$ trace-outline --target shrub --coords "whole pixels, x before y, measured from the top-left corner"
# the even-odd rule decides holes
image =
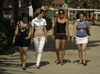
[[[50,30],[52,27],[52,18],[46,13],[44,13],[44,19],[45,17],[47,24],[47,28],[46,26],[47,30]]]
[[[16,23],[13,22],[11,26],[11,20],[9,19],[4,19],[0,18],[0,52],[1,52],[3,48],[3,51],[5,47],[9,45],[11,45],[13,36],[14,34]]]
[[[90,18],[88,18],[87,21],[92,21],[92,19]]]
[[[67,19],[70,20],[70,17],[66,16]]]
[[[7,44],[7,38],[5,34],[6,33],[0,32],[0,52]]]

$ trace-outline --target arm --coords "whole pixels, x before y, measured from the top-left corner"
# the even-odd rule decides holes
[[[90,28],[90,24],[87,20],[87,28],[90,29],[91,27]]]
[[[70,41],[70,37],[69,28],[69,22],[67,18],[66,21],[66,30],[68,37],[68,43]]]
[[[73,29],[72,38],[72,43],[74,40],[74,38],[76,31],[77,22],[76,22]]]
[[[31,24],[29,22],[29,32],[27,37],[24,38],[27,40],[31,37]]]
[[[15,34],[13,38],[12,44],[15,44],[15,39],[18,33],[18,24],[16,27]]]
[[[31,43],[33,41],[33,37],[34,29],[34,21],[32,19],[31,26]]]
[[[46,39],[45,43],[47,44],[47,30],[45,25],[44,28],[44,32]]]
[[[34,27],[35,26],[31,26],[31,41],[33,39]]]
[[[52,31],[52,40],[54,40],[54,28],[53,26]],[[57,17],[54,22],[54,26],[57,26],[56,25],[56,23]]]

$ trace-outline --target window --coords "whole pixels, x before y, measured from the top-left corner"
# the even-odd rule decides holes
[[[62,7],[62,4],[59,4],[59,7]]]
[[[53,4],[53,7],[55,7],[55,4]]]
[[[58,7],[58,4],[56,4],[56,7]]]

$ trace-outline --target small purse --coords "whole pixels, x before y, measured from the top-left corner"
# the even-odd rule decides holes
[[[87,28],[86,29],[87,35],[90,36],[91,36],[90,30]],[[86,21],[86,23],[87,23],[87,22]]]

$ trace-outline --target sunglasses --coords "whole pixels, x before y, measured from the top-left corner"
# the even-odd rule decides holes
[[[65,13],[59,13],[59,15],[63,14],[62,15]]]

